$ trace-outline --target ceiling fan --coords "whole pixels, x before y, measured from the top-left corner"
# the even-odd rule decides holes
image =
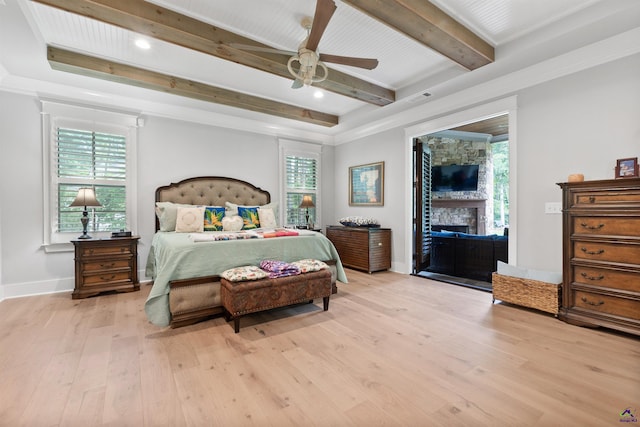
[[[378,66],[378,59],[350,57],[318,53],[317,48],[321,38],[327,26],[337,7],[333,0],[317,0],[315,13],[313,19],[307,17],[302,20],[301,24],[307,31],[307,36],[299,46],[297,52],[236,43],[229,44],[230,46],[239,49],[291,55],[287,64],[288,70],[295,79],[292,85],[293,89],[323,81],[328,77],[328,70],[324,62],[346,65],[372,70]]]

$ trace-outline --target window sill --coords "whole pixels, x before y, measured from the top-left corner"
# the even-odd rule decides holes
[[[43,244],[41,247],[44,249],[45,253],[74,252],[74,247],[72,243],[50,243],[48,244]]]

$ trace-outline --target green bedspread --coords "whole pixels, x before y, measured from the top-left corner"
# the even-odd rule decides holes
[[[301,231],[300,236],[239,240],[194,242],[187,233],[157,232],[153,238],[146,266],[146,275],[153,278],[154,283],[145,304],[145,311],[150,322],[158,326],[168,326],[171,319],[169,308],[169,282],[173,280],[215,275],[220,275],[223,271],[235,267],[249,265],[259,265],[260,261],[268,259],[290,262],[302,259],[336,260],[337,280],[347,284],[347,279],[338,254],[334,246],[323,234],[309,231]]]

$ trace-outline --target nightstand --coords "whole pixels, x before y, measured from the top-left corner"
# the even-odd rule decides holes
[[[73,299],[84,298],[108,291],[127,292],[140,290],[137,272],[137,248],[139,236],[132,237],[97,239],[74,240],[75,254],[75,288],[72,294]]]

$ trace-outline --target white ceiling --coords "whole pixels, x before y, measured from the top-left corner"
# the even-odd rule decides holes
[[[421,93],[440,87],[453,87],[475,73],[490,76],[491,70],[499,71],[500,67],[517,68],[514,57],[525,63],[543,54],[522,55],[522,49],[535,47],[544,41],[559,50],[559,42],[552,44],[556,37],[570,49],[580,44],[566,35],[571,31],[584,29],[611,13],[624,13],[624,8],[632,8],[638,14],[637,0],[432,0],[433,3],[495,47],[496,62],[475,71],[468,71],[439,54],[337,0],[337,10],[324,33],[318,49],[321,53],[376,58],[381,62],[374,71],[335,65],[330,67],[396,91],[396,105],[376,107],[357,100],[326,92],[323,99],[312,97],[313,87],[292,90],[290,80],[164,42],[150,39],[151,49],[143,52],[134,45],[138,35],[126,30],[26,0],[0,0],[0,82],[31,88],[42,96],[62,96],[93,103],[136,105],[125,100],[132,97],[150,104],[140,107],[152,111],[151,105],[169,105],[193,111],[211,112],[330,135],[348,129],[351,119],[369,115],[373,117],[384,115],[384,110],[397,111],[401,103],[410,106],[409,100],[424,99]],[[124,85],[52,70],[46,59],[46,44],[101,57],[212,85],[341,116],[340,123],[332,129]],[[280,49],[295,50],[307,34],[299,24],[303,16],[313,16],[315,0],[154,0],[153,3]],[[548,54],[557,54],[552,47]]]

